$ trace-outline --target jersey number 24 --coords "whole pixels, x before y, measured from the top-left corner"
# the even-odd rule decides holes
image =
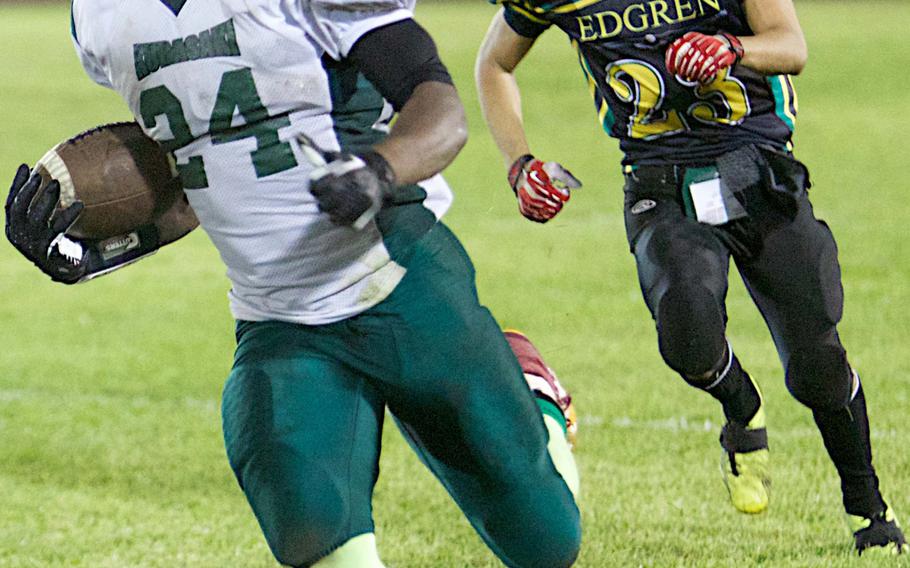
[[[209,124],[213,144],[221,144],[247,138],[255,138],[258,147],[250,153],[257,178],[261,178],[293,168],[298,165],[290,144],[279,140],[278,130],[291,124],[287,115],[270,116],[262,102],[249,67],[223,73]],[[163,149],[170,152],[192,143],[196,138],[191,132],[180,101],[167,87],[162,85],[143,91],[140,95],[140,114],[146,129],[154,128],[157,124],[158,117],[163,115],[167,118],[173,138],[168,140],[159,141]],[[202,156],[193,156],[184,164],[177,164],[178,173],[185,189],[200,189],[209,187]],[[231,126],[236,109],[245,122],[242,126]]]

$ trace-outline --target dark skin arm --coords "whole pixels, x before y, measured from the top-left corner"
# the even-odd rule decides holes
[[[333,223],[362,229],[382,207],[394,199],[395,187],[413,184],[436,175],[452,162],[467,140],[467,130],[464,109],[448,72],[438,56],[436,45],[428,33],[411,18],[375,28],[360,37],[345,56],[345,62],[371,83],[373,87],[398,113],[387,137],[356,155],[344,153],[337,156],[323,156],[332,162],[311,177],[310,191],[317,199],[320,211],[325,212]]]
[[[406,185],[426,179],[440,172],[452,162],[467,140],[467,124],[464,109],[456,90],[452,85],[434,81],[427,81],[417,86],[399,113],[388,137],[373,148],[386,159],[394,172],[399,185]]]

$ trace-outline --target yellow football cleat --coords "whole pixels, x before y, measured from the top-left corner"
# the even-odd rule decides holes
[[[763,398],[757,384],[747,375],[759,394],[759,408],[748,424],[744,427],[734,422],[728,422],[721,431],[720,441],[723,451],[721,466],[724,482],[734,507],[743,513],[752,514],[761,513],[768,508],[771,482],[770,475],[770,455],[768,447]]]
[[[855,549],[859,555],[869,554],[878,555],[889,555],[910,554],[910,547],[905,538],[896,517],[890,508],[886,506],[885,510],[871,517],[867,517],[847,514],[847,524],[854,538]]]

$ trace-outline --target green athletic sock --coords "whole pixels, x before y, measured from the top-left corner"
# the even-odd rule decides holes
[[[557,406],[549,400],[536,397],[537,402],[542,414],[549,438],[547,448],[554,466],[560,474],[573,495],[577,498],[580,486],[579,475],[573,454],[566,438],[566,421],[564,416]]]
[[[564,415],[557,405],[550,400],[539,396],[535,396],[535,399],[543,415],[551,417],[559,423],[565,436],[567,429],[566,420]]]

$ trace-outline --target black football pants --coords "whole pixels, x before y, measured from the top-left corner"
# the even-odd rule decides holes
[[[733,258],[748,291],[769,328],[786,374],[788,388],[793,396],[812,410],[829,452],[841,476],[847,510],[855,513],[876,511],[882,504],[871,462],[864,399],[855,392],[853,377],[835,327],[842,317],[843,294],[835,241],[827,225],[815,217],[807,194],[808,176],[803,166],[788,156],[759,152],[755,155],[761,181],[741,189],[737,195],[749,216],[720,226],[702,224],[686,215],[682,192],[683,166],[642,166],[627,173],[624,195],[627,237],[636,260],[641,291],[656,323],[661,354],[669,366],[686,377],[699,376],[718,368],[724,356],[729,259]]]

